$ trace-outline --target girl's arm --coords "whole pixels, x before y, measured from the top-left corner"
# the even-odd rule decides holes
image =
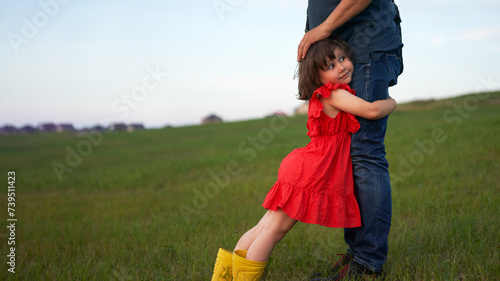
[[[342,89],[332,90],[330,97],[326,98],[322,98],[321,101],[324,105],[330,106],[336,109],[367,119],[375,120],[386,116],[393,112],[397,105],[396,101],[391,98],[372,102],[368,102],[358,97],[353,95],[347,91]]]

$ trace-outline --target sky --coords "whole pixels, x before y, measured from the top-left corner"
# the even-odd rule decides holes
[[[214,113],[227,122],[260,118],[280,110],[290,115],[302,102],[296,99],[297,81],[292,79],[295,68],[297,47],[304,33],[307,1],[289,0],[264,1],[260,0],[135,0],[84,1],[70,0],[7,1],[0,0],[0,125],[33,126],[48,122],[71,123],[77,128],[116,123],[141,123],[150,128],[199,124],[204,117]],[[402,18],[404,73],[400,76],[398,85],[390,88],[390,94],[400,103],[417,100],[445,98],[468,93],[500,89],[500,0],[466,0],[398,0]]]

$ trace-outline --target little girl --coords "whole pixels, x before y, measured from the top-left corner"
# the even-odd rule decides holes
[[[357,131],[360,126],[354,115],[369,119],[379,119],[391,113],[396,107],[396,101],[391,98],[370,103],[355,96],[355,92],[347,84],[351,82],[353,70],[352,58],[347,43],[338,38],[318,41],[310,47],[307,57],[299,63],[299,99],[309,100],[307,128],[311,141],[306,147],[293,150],[282,162],[278,172],[278,179],[266,196],[262,206],[268,210],[258,224],[249,230],[241,237],[232,253],[220,248],[217,256],[212,280],[260,280],[269,257],[275,246],[298,221],[323,225],[328,227],[349,228],[361,226],[361,220],[354,187],[350,154],[351,134]]]

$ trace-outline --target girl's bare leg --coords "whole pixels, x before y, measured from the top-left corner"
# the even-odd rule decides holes
[[[275,246],[295,224],[297,220],[291,218],[279,208],[278,211],[268,211],[266,214],[256,227],[255,233],[250,234],[253,236],[258,233],[253,239],[253,241],[248,248],[246,259],[254,261],[260,261],[262,262],[267,261]]]
[[[258,235],[262,230],[267,220],[270,215],[270,211],[267,211],[266,213],[259,222],[258,224],[249,230],[241,237],[236,246],[234,250],[248,250],[250,246]]]

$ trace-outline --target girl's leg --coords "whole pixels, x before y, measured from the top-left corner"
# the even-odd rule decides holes
[[[256,227],[261,227],[256,229],[256,233],[258,230],[258,235],[253,240],[247,251],[246,259],[253,261],[257,261],[262,262],[267,261],[275,246],[295,224],[297,220],[291,218],[279,208],[278,211],[268,211],[266,214]]]
[[[270,215],[270,211],[267,211],[266,213],[259,222],[259,223],[245,233],[239,240],[234,250],[248,250],[250,246],[262,230],[267,220]]]

